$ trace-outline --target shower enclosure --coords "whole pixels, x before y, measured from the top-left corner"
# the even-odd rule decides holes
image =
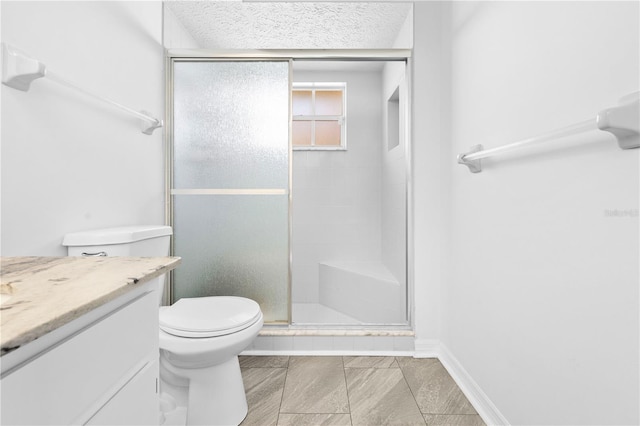
[[[203,53],[195,58],[192,52],[173,52],[168,61],[168,216],[174,229],[172,253],[183,258],[183,265],[171,276],[171,302],[183,297],[234,295],[252,298],[260,304],[268,324],[351,326],[356,325],[408,325],[407,254],[408,91],[406,73],[407,51],[352,53],[341,58],[321,58],[307,52],[245,52],[224,57]],[[300,119],[292,105],[292,90],[300,83],[321,85],[330,82],[344,86],[345,114],[339,121],[347,147],[327,150],[293,146],[294,123]]]

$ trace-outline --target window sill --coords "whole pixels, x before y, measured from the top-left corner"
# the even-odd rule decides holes
[[[347,147],[310,147],[294,146],[292,151],[347,151]]]

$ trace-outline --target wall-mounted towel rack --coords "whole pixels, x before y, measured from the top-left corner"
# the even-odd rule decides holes
[[[2,70],[2,83],[17,90],[28,91],[32,82],[37,79],[45,77],[52,81],[90,97],[117,108],[142,120],[142,125],[141,129],[144,134],[151,135],[154,130],[163,126],[163,121],[155,118],[145,111],[137,111],[106,98],[79,87],[72,83],[58,76],[54,73],[47,69],[46,65],[39,61],[30,57],[24,52],[6,43],[2,43],[2,57],[3,61]]]
[[[635,92],[620,99],[618,106],[604,110],[598,113],[595,119],[585,121],[548,133],[502,146],[485,150],[482,145],[475,145],[466,153],[457,155],[458,164],[466,165],[472,173],[482,172],[481,159],[514,150],[526,146],[561,138],[575,134],[598,129],[612,133],[616,138],[621,149],[640,148],[640,92]]]

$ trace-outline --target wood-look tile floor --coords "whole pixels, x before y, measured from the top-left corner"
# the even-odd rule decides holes
[[[408,357],[290,356],[240,356],[240,363],[249,409],[242,426],[290,425],[295,426],[315,425],[342,426],[421,425],[484,426],[483,421],[439,361],[435,359],[416,359]]]

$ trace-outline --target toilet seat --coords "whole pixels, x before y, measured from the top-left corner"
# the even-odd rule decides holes
[[[247,328],[260,319],[262,315],[259,305],[254,301],[246,298],[230,296],[213,296],[209,297],[189,298],[180,299],[171,306],[161,308],[159,318],[160,329],[167,333],[180,337],[195,338],[203,338],[221,336],[231,334]]]

